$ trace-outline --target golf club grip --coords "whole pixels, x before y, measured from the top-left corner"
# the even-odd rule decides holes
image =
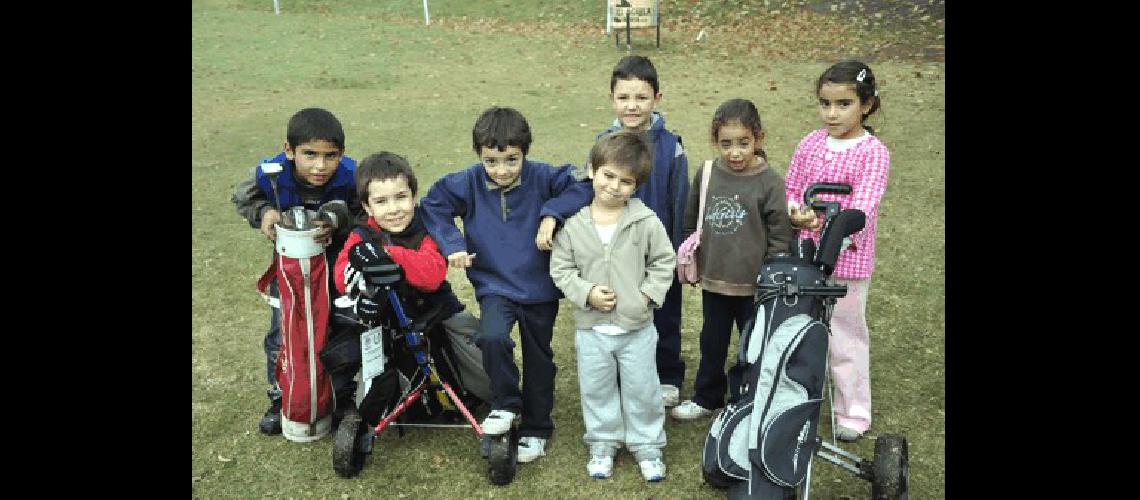
[[[821,266],[827,274],[831,273],[838,258],[844,238],[861,230],[865,225],[865,215],[862,211],[855,209],[842,210],[838,215],[828,218],[824,223],[814,261],[814,265]]]
[[[823,193],[848,194],[853,190],[849,184],[831,183],[813,183],[804,191],[803,200],[805,206],[811,206],[813,197],[817,194]]]

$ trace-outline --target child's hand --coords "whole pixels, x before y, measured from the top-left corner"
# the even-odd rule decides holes
[[[540,250],[547,251],[552,250],[553,234],[557,222],[553,216],[545,216],[542,220],[538,229],[535,241],[537,246]]]
[[[459,251],[446,256],[450,267],[456,268],[460,269],[470,267],[473,263],[476,254],[469,254],[464,251]]]
[[[590,291],[588,295],[588,303],[595,308],[604,312],[612,310],[616,304],[616,296],[613,290],[609,286],[603,285],[595,285]]]
[[[318,245],[325,246],[329,245],[334,227],[328,221],[322,220],[318,220],[314,222],[318,229],[317,233],[314,234],[313,239]]]
[[[819,219],[815,211],[809,207],[790,207],[789,211],[789,215],[792,225],[800,228],[814,230],[819,228],[820,224]]]
[[[271,241],[275,241],[275,237],[276,237],[274,224],[275,224],[281,221],[281,213],[274,208],[270,208],[263,214],[260,231]]]

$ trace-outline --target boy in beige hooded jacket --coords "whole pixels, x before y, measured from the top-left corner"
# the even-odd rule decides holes
[[[591,477],[606,478],[612,474],[613,458],[618,448],[624,445],[634,454],[645,480],[658,481],[666,477],[662,449],[666,443],[664,428],[665,412],[656,368],[655,347],[658,339],[651,308],[660,307],[672,282],[677,257],[664,227],[653,211],[631,195],[638,185],[647,179],[651,168],[650,151],[644,139],[634,132],[620,132],[600,139],[591,150],[589,166],[594,192],[592,203],[567,220],[554,241],[549,270],[555,284],[575,306],[576,351],[586,442],[592,454],[586,469]]]

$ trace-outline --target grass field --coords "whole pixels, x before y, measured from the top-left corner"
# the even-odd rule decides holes
[[[595,135],[613,119],[606,100],[611,67],[625,53],[603,31],[603,2],[489,1],[432,1],[432,26],[423,26],[422,2],[281,1],[282,14],[276,17],[270,0],[195,0],[192,4],[192,495],[196,497],[405,498],[507,497],[512,498],[720,498],[723,494],[701,482],[699,455],[708,422],[666,422],[668,480],[654,484],[643,482],[630,455],[619,457],[613,478],[601,482],[587,478],[569,304],[563,301],[555,332],[554,348],[559,368],[554,419],[558,429],[545,458],[520,466],[517,479],[507,487],[490,486],[472,431],[457,429],[413,431],[401,438],[385,433],[359,478],[339,479],[331,469],[331,437],[306,445],[260,435],[255,426],[266,406],[262,340],[269,312],[253,288],[255,280],[270,261],[270,244],[235,213],[228,196],[261,157],[281,151],[287,119],[298,109],[315,105],[334,111],[346,128],[348,154],[358,159],[384,149],[407,156],[417,171],[422,192],[440,175],[473,163],[469,130],[479,112],[492,104],[515,107],[527,116],[535,137],[529,157],[554,163],[582,163]],[[635,33],[634,52],[651,56],[660,74],[664,98],[660,107],[669,127],[684,137],[692,168],[715,154],[707,136],[713,110],[726,99],[743,96],[756,102],[769,135],[766,150],[773,165],[782,173],[800,137],[819,126],[814,107],[813,79],[840,56],[872,57],[884,106],[870,122],[892,153],[890,180],[879,223],[877,265],[869,298],[874,424],[867,438],[843,448],[869,458],[878,432],[904,433],[909,439],[913,498],[944,498],[945,402],[944,354],[945,88],[943,62],[891,55],[919,53],[940,37],[923,31],[909,47],[897,34],[917,29],[913,23],[891,33],[889,22],[852,23],[813,1],[810,9],[759,10],[746,15],[690,10],[690,2],[665,1],[678,15],[667,19],[660,50],[654,47],[652,33]],[[818,459],[811,484],[814,498],[867,498],[870,485]],[[699,358],[700,290],[685,288],[683,336],[687,371],[682,396],[689,396]],[[451,271],[448,276],[464,304],[477,311],[471,287],[462,273]],[[707,29],[708,41],[693,42],[698,30]]]

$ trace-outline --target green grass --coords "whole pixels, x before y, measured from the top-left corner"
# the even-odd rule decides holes
[[[472,432],[458,429],[415,431],[401,438],[385,433],[361,475],[352,481],[338,478],[331,468],[331,438],[305,445],[257,434],[256,423],[265,408],[262,339],[269,314],[253,287],[270,258],[270,244],[235,214],[228,195],[262,156],[279,152],[289,115],[302,107],[319,106],[335,112],[347,129],[347,152],[358,159],[384,149],[406,155],[418,172],[422,191],[440,175],[471,164],[470,127],[480,111],[491,105],[510,105],[525,113],[536,137],[529,156],[544,161],[581,163],[599,130],[613,120],[606,100],[610,68],[622,54],[604,34],[599,2],[561,2],[556,10],[535,2],[432,1],[432,26],[422,26],[422,2],[282,2],[282,15],[274,16],[271,1],[203,0],[192,5],[192,468],[194,497],[381,497],[414,498],[491,497],[720,498],[723,494],[701,482],[699,452],[708,424],[667,421],[669,479],[661,484],[645,484],[628,454],[619,458],[613,479],[592,481],[583,474],[586,460],[573,350],[572,306],[564,302],[556,325],[554,347],[559,368],[554,419],[558,428],[548,456],[520,467],[517,480],[507,487],[491,487]],[[945,86],[941,62],[883,61],[871,63],[882,86],[883,108],[871,121],[892,154],[890,185],[883,201],[876,268],[869,299],[874,423],[871,438],[843,448],[870,458],[875,433],[902,432],[909,438],[914,498],[944,497],[945,399],[944,356]],[[679,22],[662,31],[662,49],[653,48],[652,36],[636,35],[634,51],[654,58],[665,94],[660,108],[671,128],[683,135],[692,167],[715,154],[706,134],[712,113],[721,101],[740,96],[754,100],[769,134],[766,149],[773,164],[782,173],[799,138],[819,125],[814,110],[813,81],[830,62],[805,55],[767,58],[763,42],[744,55],[731,53],[732,39],[695,44],[692,26]],[[869,484],[817,459],[811,492],[818,498],[868,497]],[[699,359],[700,290],[685,288],[683,356],[688,366],[683,394],[688,396]],[[470,285],[461,272],[448,273],[462,301],[477,311]],[[538,26],[509,22],[535,18],[544,13]]]

